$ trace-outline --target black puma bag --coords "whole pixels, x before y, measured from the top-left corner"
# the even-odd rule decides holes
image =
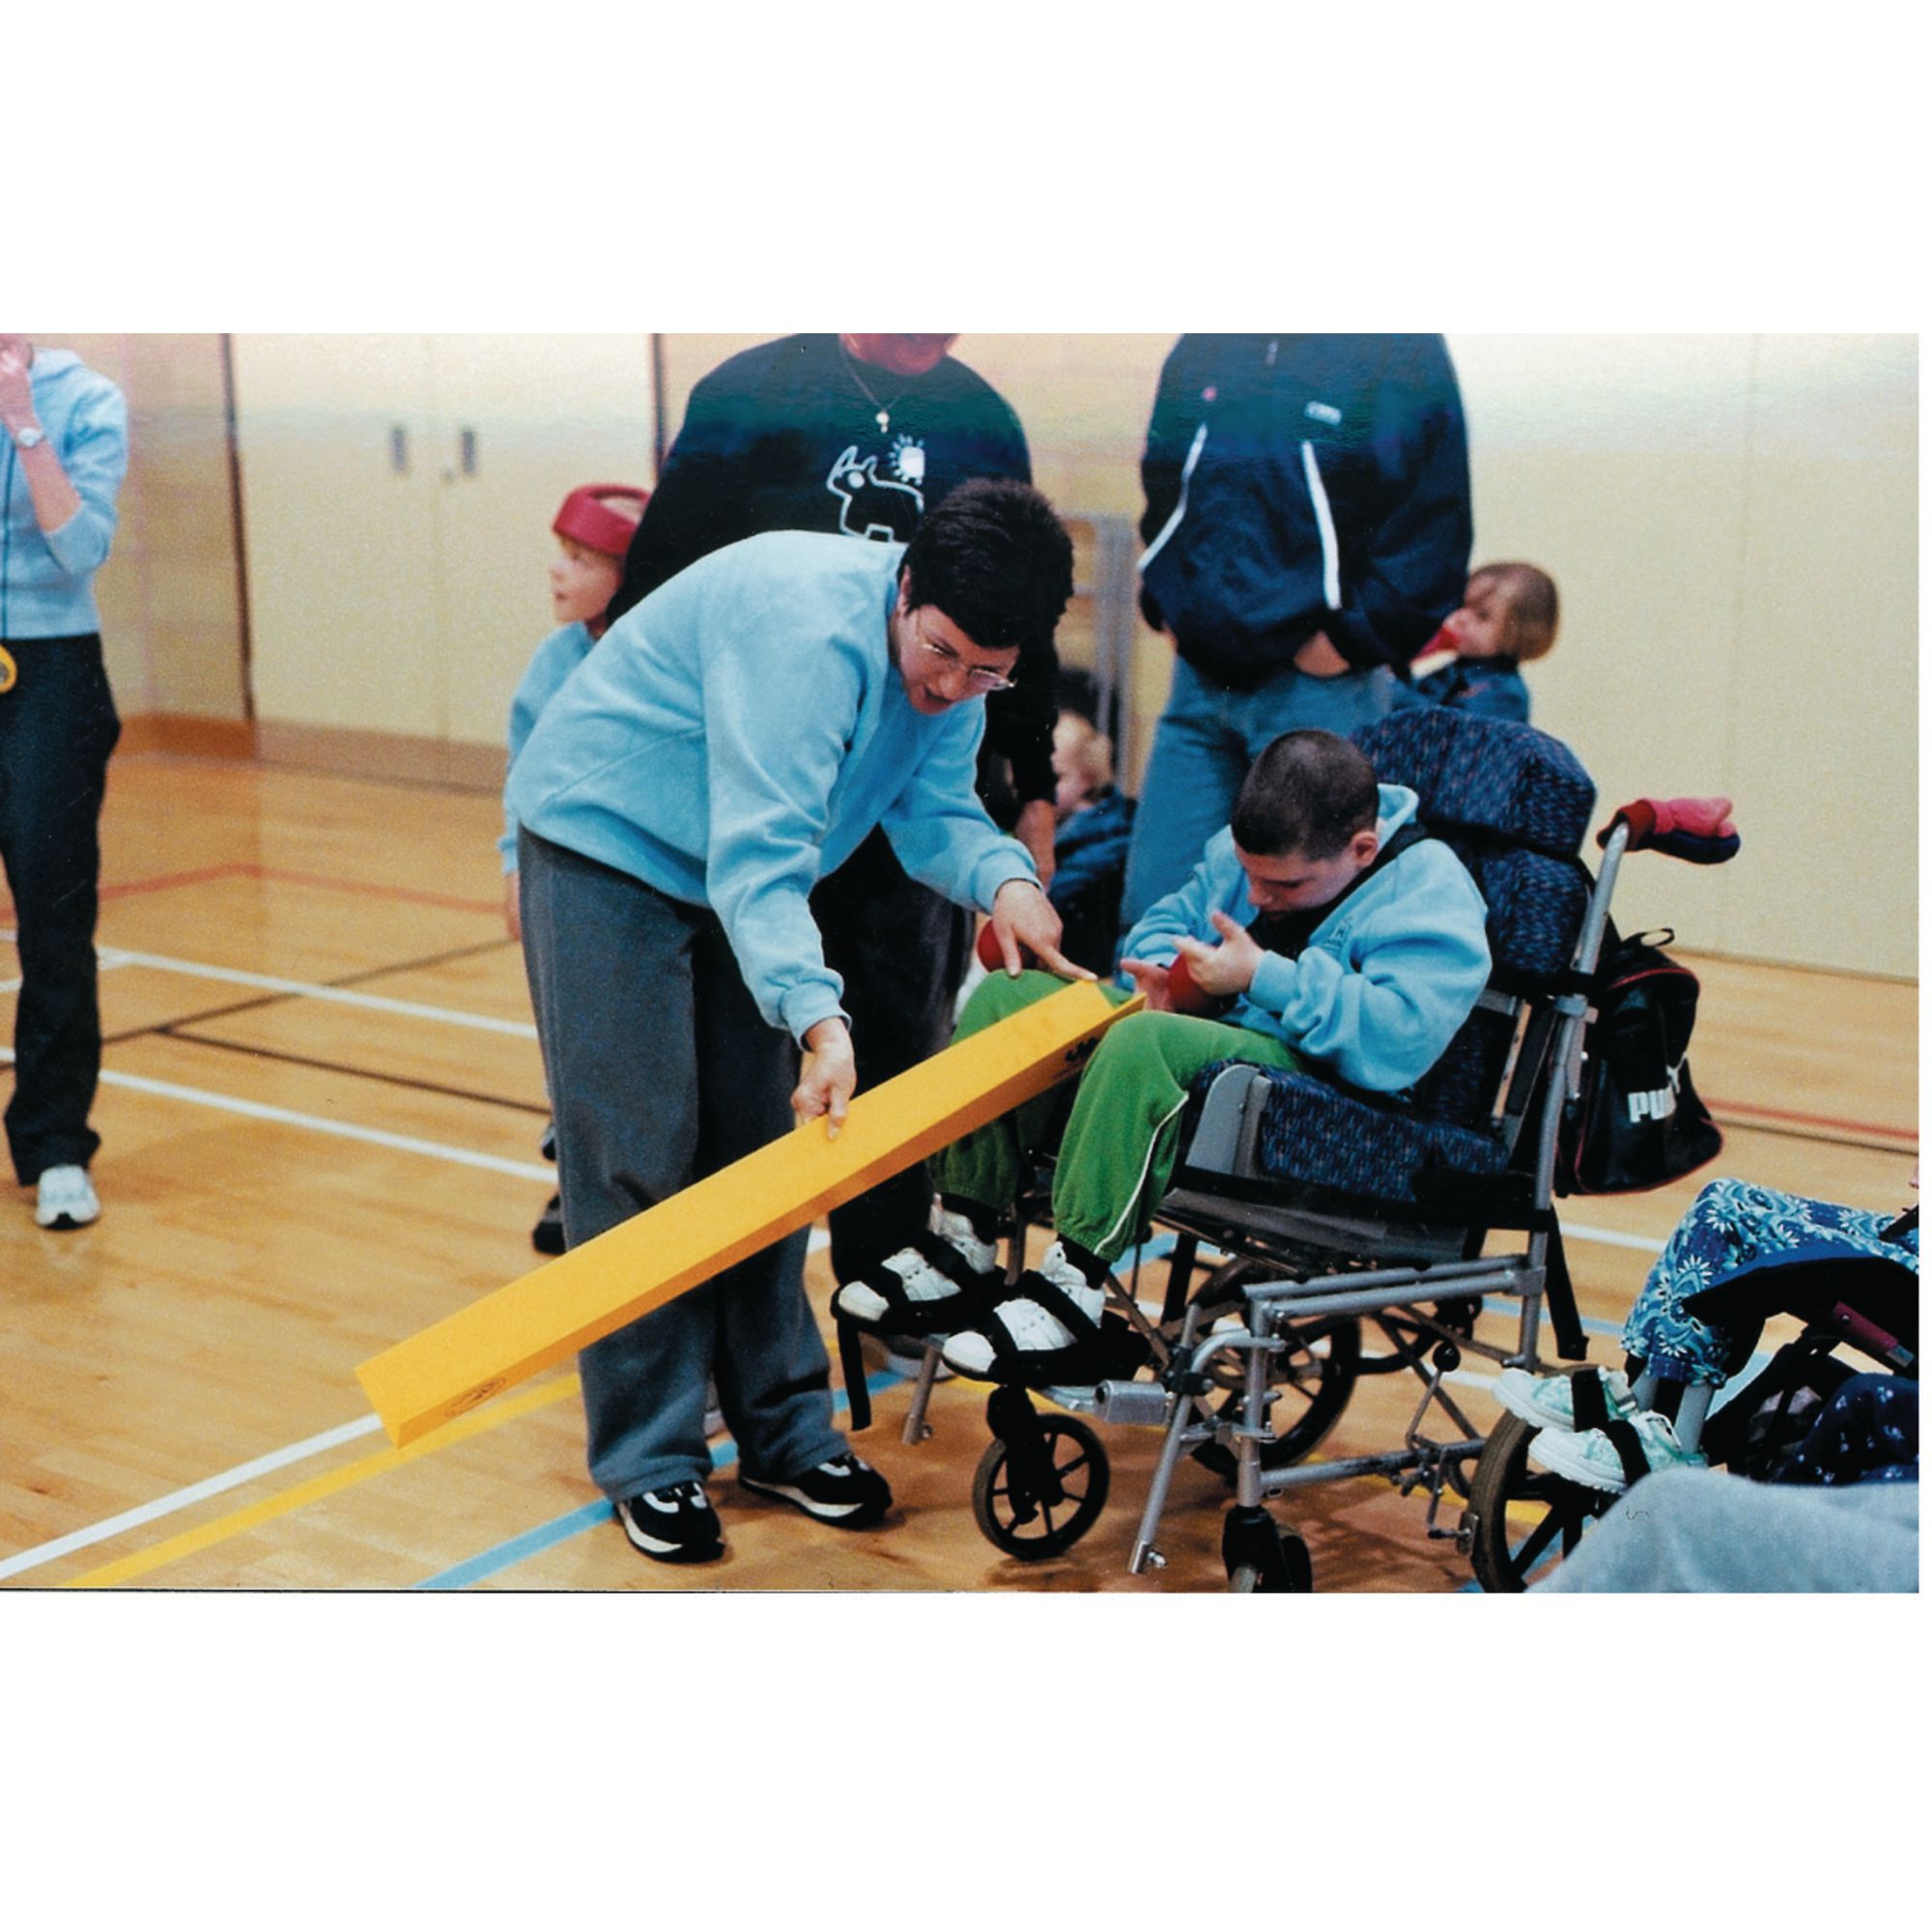
[[[1648,1190],[1691,1172],[1715,1158],[1722,1146],[1722,1135],[1694,1089],[1686,1057],[1694,1023],[1699,988],[1698,979],[1661,949],[1675,936],[1669,929],[1621,939],[1611,926],[1590,995],[1593,1011],[1584,1035],[1580,1094],[1565,1112],[1554,1184],[1561,1195]]]

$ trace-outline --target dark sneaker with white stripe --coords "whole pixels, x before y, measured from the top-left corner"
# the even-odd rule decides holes
[[[695,1563],[712,1560],[723,1554],[722,1527],[700,1482],[692,1480],[617,1501],[614,1505],[615,1516],[633,1546],[653,1559],[668,1563]]]
[[[892,1506],[893,1494],[887,1480],[853,1453],[845,1452],[785,1482],[769,1481],[739,1470],[739,1484],[756,1492],[787,1501],[817,1520],[844,1528],[865,1528],[876,1523]]]

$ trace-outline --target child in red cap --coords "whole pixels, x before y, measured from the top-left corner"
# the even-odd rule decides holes
[[[627,484],[589,484],[569,492],[552,524],[560,551],[549,569],[553,608],[560,627],[541,641],[513,697],[509,716],[507,774],[547,704],[606,631],[606,610],[620,582],[625,555],[649,494]],[[505,807],[505,832],[498,841],[505,878],[504,910],[510,938],[521,941],[515,820]],[[560,1202],[554,1194],[532,1232],[532,1243],[540,1253],[563,1253]]]

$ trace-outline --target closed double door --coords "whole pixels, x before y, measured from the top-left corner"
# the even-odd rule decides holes
[[[549,602],[550,524],[566,491],[586,481],[650,485],[654,432],[648,335],[359,334],[234,336],[235,384],[256,715],[263,723],[371,730],[471,744],[500,743],[510,696],[535,645],[554,625]]]

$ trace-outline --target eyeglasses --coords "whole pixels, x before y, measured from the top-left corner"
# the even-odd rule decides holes
[[[989,695],[1013,689],[1014,681],[987,668],[967,665],[956,651],[942,641],[931,640],[915,627],[915,636],[922,649],[937,660],[949,670],[954,668],[963,669],[967,685],[976,693]]]

